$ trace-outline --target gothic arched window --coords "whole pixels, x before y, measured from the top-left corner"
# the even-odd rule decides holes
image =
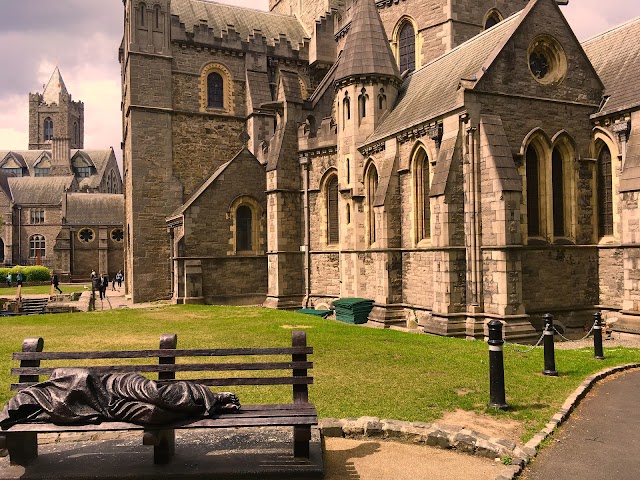
[[[161,12],[159,4],[154,7],[154,17],[155,29],[159,30],[160,28],[160,12]]]
[[[538,236],[541,234],[540,221],[541,220],[540,211],[539,182],[540,161],[537,152],[533,146],[529,145],[526,152],[526,187],[527,209],[528,236]]]
[[[552,156],[552,202],[553,224],[554,225],[553,232],[554,236],[561,237],[566,236],[565,219],[564,171],[563,170],[564,164],[562,155],[558,148],[554,148]]]
[[[376,242],[376,227],[374,207],[375,199],[375,195],[378,185],[378,176],[376,167],[372,164],[369,169],[367,176],[367,181],[366,185],[367,189],[367,210],[368,216],[367,220],[369,236],[369,244],[371,245]]]
[[[74,122],[73,126],[74,144],[76,146],[80,145],[79,144],[79,126],[77,122]]]
[[[53,139],[53,121],[50,117],[46,117],[44,121],[44,141],[48,141]]]
[[[429,159],[424,149],[420,148],[417,152],[414,158],[414,180],[413,184],[414,192],[415,231],[416,237],[416,243],[422,240],[430,238],[430,205],[429,192],[430,188],[429,167]]]
[[[213,72],[208,75],[207,80],[207,106],[210,108],[224,108],[224,96],[223,79],[221,75],[217,72]]]
[[[246,205],[241,205],[236,211],[236,241],[237,251],[253,251],[252,238],[252,211],[250,207]]]
[[[598,159],[598,212],[599,236],[601,237],[614,234],[613,205],[612,163],[611,152],[605,144],[600,153]]]
[[[345,94],[345,97],[343,101],[343,128],[345,127],[348,120],[350,120],[351,116],[350,103],[350,99]]]
[[[327,217],[327,244],[335,244],[339,243],[339,217],[338,190],[338,176],[333,174],[327,182],[326,193]]]
[[[366,106],[367,102],[367,98],[366,91],[363,87],[361,94],[358,99],[360,120],[361,120],[366,117],[367,113],[367,108]]]
[[[411,71],[415,70],[415,32],[413,26],[410,22],[406,22],[400,31],[399,40],[399,60],[400,72]]]

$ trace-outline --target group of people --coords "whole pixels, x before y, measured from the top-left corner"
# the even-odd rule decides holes
[[[16,285],[21,286],[23,285],[23,275],[21,272],[17,272],[15,276],[16,284]],[[12,285],[14,277],[12,273],[9,273],[6,278],[6,282],[8,287],[12,287]]]
[[[106,292],[108,288],[109,284],[109,279],[107,274],[103,273],[98,277],[94,269],[91,273],[91,277],[92,283],[95,289],[99,290],[100,299],[103,300],[106,296]],[[119,270],[111,282],[113,291],[116,291],[116,282],[118,285],[118,290],[121,288],[124,277],[122,270]]]

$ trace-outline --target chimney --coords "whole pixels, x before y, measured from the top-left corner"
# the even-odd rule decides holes
[[[50,175],[54,176],[63,175],[73,175],[70,163],[70,139],[63,137],[54,137],[52,140],[52,154]]]

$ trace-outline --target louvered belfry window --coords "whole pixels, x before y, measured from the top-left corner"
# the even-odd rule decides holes
[[[539,161],[537,153],[534,147],[529,146],[526,153],[526,184],[528,235],[531,236],[539,236],[541,232],[540,227],[539,185]]]
[[[415,34],[413,26],[409,23],[405,23],[400,32],[399,47],[399,53],[400,73],[404,72],[407,70],[411,71],[415,70]]]
[[[223,85],[223,78],[219,73],[213,72],[208,75],[207,80],[207,86],[208,100],[207,104],[209,108],[224,108]]]
[[[610,150],[607,146],[604,146],[600,153],[598,160],[598,205],[599,227],[599,233],[600,237],[609,235],[613,235],[613,198],[612,175],[612,162]]]
[[[338,178],[334,175],[329,180],[327,184],[327,230],[328,234],[327,236],[329,244],[335,244],[339,243],[339,213],[338,190]]]

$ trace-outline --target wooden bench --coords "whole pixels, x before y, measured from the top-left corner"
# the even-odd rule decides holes
[[[176,372],[198,372],[199,376],[208,371],[210,376],[189,380],[214,387],[221,387],[256,386],[291,385],[293,393],[292,404],[243,405],[237,413],[226,413],[189,422],[152,427],[143,427],[135,424],[120,422],[104,422],[100,424],[73,426],[63,426],[47,423],[18,424],[0,432],[0,447],[9,450],[10,463],[25,466],[38,456],[37,433],[128,431],[142,431],[144,445],[154,445],[154,464],[169,463],[175,452],[175,429],[250,427],[293,427],[293,457],[308,459],[312,425],[317,425],[317,413],[314,405],[308,402],[308,385],[313,383],[313,379],[306,372],[314,366],[306,357],[314,351],[306,343],[306,331],[292,331],[292,347],[205,349],[178,350],[176,335],[161,335],[159,350],[63,352],[43,352],[43,338],[29,338],[24,341],[22,351],[13,354],[13,360],[20,360],[20,368],[11,368],[11,374],[19,377],[18,383],[10,385],[12,390],[21,390],[40,381],[39,377],[48,377],[54,369],[41,366],[42,361],[56,361],[56,367],[64,367],[59,362],[66,360],[123,359],[157,359],[158,364],[123,364],[100,366],[89,365],[93,370],[105,373],[117,373],[134,372],[145,374],[158,372],[158,382],[176,382]],[[206,363],[176,363],[176,358],[188,358],[207,357],[214,359]],[[222,375],[226,372],[245,372],[233,377]],[[265,362],[256,357],[273,357],[273,361]],[[260,372],[260,376],[248,376],[246,372]],[[224,357],[231,360],[225,363],[219,360]],[[240,356],[242,361],[234,361]],[[286,371],[292,372],[283,376]]]

